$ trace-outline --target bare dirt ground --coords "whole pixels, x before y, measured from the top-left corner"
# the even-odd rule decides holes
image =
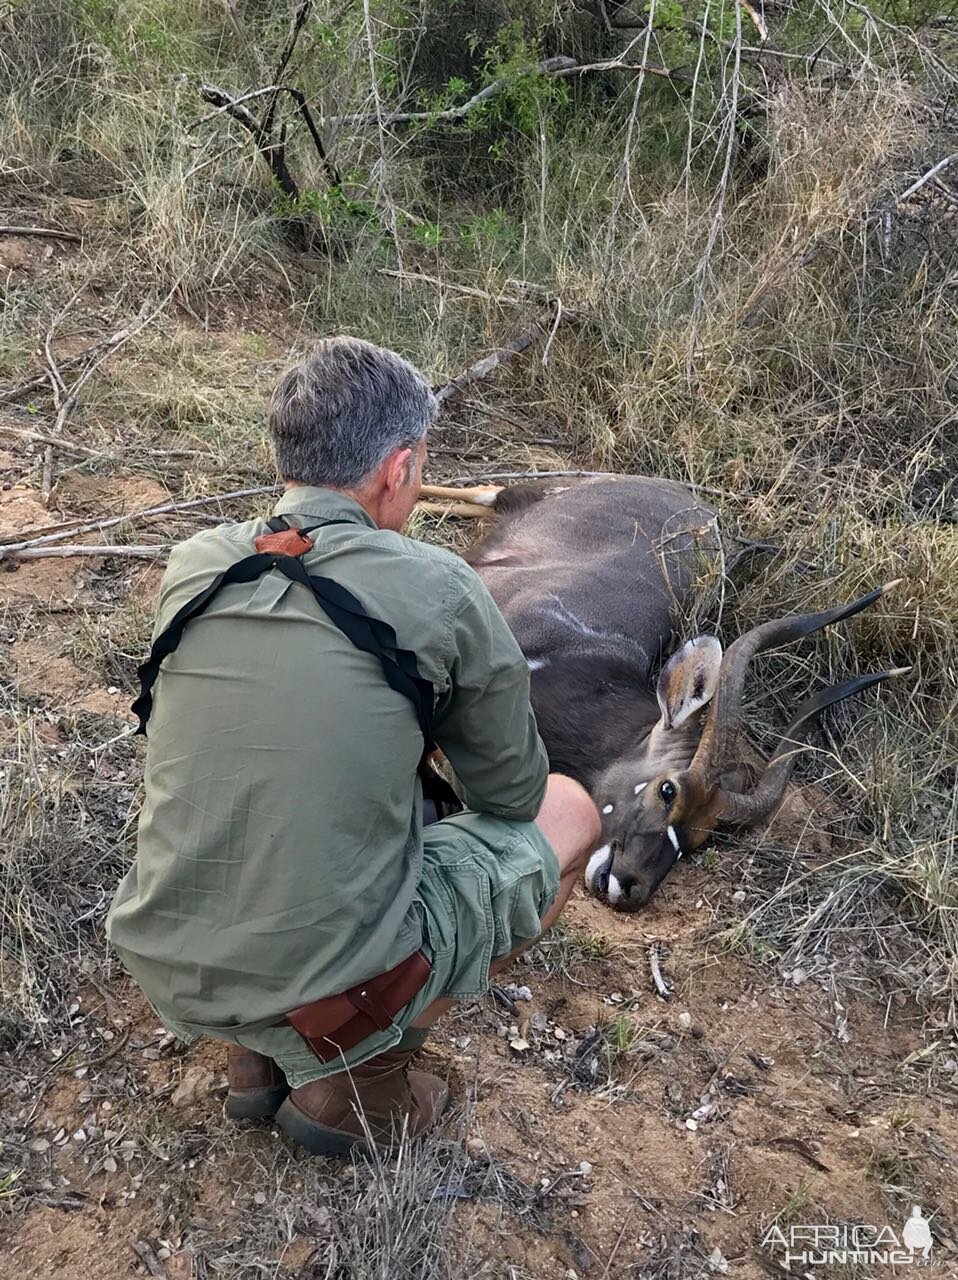
[[[430,1062],[454,1084],[455,1110],[425,1153],[380,1165],[327,1163],[298,1154],[271,1128],[236,1130],[222,1119],[225,1055],[215,1043],[187,1050],[164,1033],[132,984],[114,967],[66,958],[75,988],[62,1023],[29,1044],[4,1030],[6,1150],[17,1172],[0,1225],[0,1274],[27,1280],[113,1280],[136,1273],[160,1278],[268,1276],[281,1280],[401,1274],[377,1261],[357,1270],[354,1233],[382,1241],[382,1205],[405,1206],[394,1218],[410,1249],[426,1215],[437,1216],[447,1256],[474,1275],[548,1280],[791,1275],[761,1243],[771,1224],[887,1223],[898,1233],[914,1202],[934,1221],[936,1275],[958,1276],[958,1063],[940,1053],[933,1019],[900,988],[862,981],[854,956],[831,953],[788,968],[747,944],[748,913],[781,876],[811,865],[802,859],[829,839],[812,792],[799,797],[768,840],[780,853],[774,864],[763,858],[763,840],[730,841],[679,869],[644,913],[620,917],[580,894],[563,926],[511,974],[512,985],[449,1018],[430,1043]],[[159,576],[153,563],[42,560],[0,575],[0,618],[17,643],[6,648],[3,678],[18,690],[24,715],[0,720],[4,751],[31,734],[37,769],[50,778],[67,756],[74,761],[55,803],[93,783],[114,799],[114,833],[128,838],[139,765],[132,741],[112,742],[127,724],[128,676],[112,682],[82,636],[103,610],[148,614]],[[165,490],[151,480],[75,480],[58,493],[59,512],[45,510],[9,451],[0,456],[0,533],[42,526],[70,516],[162,501]],[[890,1268],[817,1269],[813,1274],[862,1277],[893,1274]],[[401,1275],[447,1274],[427,1251]],[[672,993],[666,1000],[652,988],[650,948]]]

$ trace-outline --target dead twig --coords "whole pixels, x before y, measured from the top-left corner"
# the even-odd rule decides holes
[[[498,304],[505,304],[515,306],[528,306],[528,299],[499,294],[493,294],[480,288],[460,284],[422,273],[383,268],[378,268],[377,274],[396,279],[402,282],[421,283],[432,285],[440,289]]]
[[[57,239],[74,243],[82,243],[82,236],[78,233],[57,228],[28,226],[0,225],[0,236],[14,236],[35,237]]]
[[[99,1067],[116,1056],[124,1049],[132,1034],[132,1027],[127,1025],[104,1051],[97,1055],[79,1062],[69,1062],[59,1067],[60,1073],[72,1073],[79,1070]]]
[[[97,345],[96,351],[68,391],[63,381],[61,372],[53,357],[51,345],[56,326],[69,309],[72,302],[68,304],[54,321],[46,336],[45,348],[57,415],[52,431],[53,437],[59,438],[83,388],[100,366],[134,335],[138,333],[162,311],[172,295],[168,295],[161,303],[147,314],[145,305],[141,310],[137,321],[131,327],[120,329]],[[49,503],[53,488],[53,453],[55,444],[47,444],[44,456],[41,489],[41,500],[46,507]]]
[[[555,76],[565,78],[605,71],[623,71],[639,74],[647,74],[675,82],[685,82],[691,79],[686,73],[647,63],[631,63],[619,58],[583,64],[566,55],[556,55],[511,75],[494,80],[463,103],[437,111],[399,111],[382,114],[374,112],[352,112],[322,118],[323,127],[349,127],[388,126],[411,123],[455,123],[514,83],[517,79],[534,74]]]
[[[958,152],[954,152],[939,161],[930,169],[895,198],[895,203],[899,205],[913,195],[927,183],[933,179],[942,171],[958,160]]]
[[[0,403],[6,403],[17,399],[22,395],[32,390],[40,389],[49,385],[49,371],[44,371],[0,392]],[[110,342],[113,338],[109,337],[96,341],[82,351],[62,359],[59,363],[60,372],[66,369],[82,363]]]
[[[656,991],[662,999],[668,1001],[671,997],[671,989],[661,973],[661,949],[659,943],[654,943],[649,947],[648,955],[652,980]]]
[[[298,0],[293,12],[287,37],[279,56],[276,69],[272,77],[276,90],[269,103],[263,121],[263,127],[267,134],[271,135],[282,82],[302,30],[308,16],[312,0]]]
[[[205,83],[200,85],[199,92],[202,99],[237,121],[251,136],[257,149],[267,164],[281,191],[292,201],[298,200],[300,193],[300,187],[288,169],[283,145],[274,141],[268,132],[243,103],[254,95],[249,95],[245,98],[235,98],[225,90],[215,85]],[[283,86],[272,86],[274,91]]]
[[[442,404],[464,388],[487,377],[504,364],[508,363],[516,356],[533,344],[542,334],[541,326],[537,324],[534,328],[508,341],[495,351],[482,358],[447,382],[435,389],[436,399]]]
[[[131,1247],[146,1268],[153,1280],[169,1280],[168,1273],[159,1259],[149,1241],[142,1239],[132,1243]]]

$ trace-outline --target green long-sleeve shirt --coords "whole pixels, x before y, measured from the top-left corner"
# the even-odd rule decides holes
[[[154,690],[136,861],[119,887],[108,921],[109,939],[160,1015],[191,1031],[239,1030],[383,972],[422,943],[416,897],[422,862],[422,797],[416,770],[423,744],[412,703],[387,684],[377,657],[358,651],[327,617],[306,587],[272,571],[252,583],[224,587],[203,615],[188,622],[178,649],[165,660]],[[350,522],[318,530],[305,567],[349,588],[372,616],[388,621],[436,691],[435,737],[456,772],[470,808],[514,820],[531,820],[541,804],[548,766],[530,706],[528,665],[485,587],[470,567],[454,554],[378,528],[355,501],[331,490],[301,487],[287,491],[274,510],[302,526],[326,519]],[[205,530],[174,549],[161,587],[156,630],[229,564],[253,552],[253,538],[267,530],[263,520]]]

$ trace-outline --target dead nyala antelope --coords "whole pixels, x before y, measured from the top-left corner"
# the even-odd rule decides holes
[[[678,647],[661,667],[653,694],[649,688],[651,669],[671,644],[673,618],[687,602],[703,554],[718,551],[717,515],[679,484],[646,477],[606,477],[468,490],[424,489],[424,497],[456,497],[461,515],[493,507],[496,522],[467,555],[502,611],[529,662],[533,706],[553,770],[572,776],[585,786],[602,814],[603,842],[589,863],[585,878],[589,890],[621,911],[641,908],[681,856],[703,845],[718,824],[754,825],[770,815],[781,801],[801,744],[797,736],[821,711],[899,672],[886,671],[859,676],[819,692],[801,705],[761,776],[751,787],[735,755],[746,672],[753,657],[850,617],[874,603],[893,583],[851,602],[817,613],[771,620],[740,636],[725,652],[715,635],[698,635]]]

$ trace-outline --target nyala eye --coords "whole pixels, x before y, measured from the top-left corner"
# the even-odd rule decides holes
[[[666,780],[659,786],[659,795],[666,805],[671,805],[677,794],[677,790],[674,784],[670,780]]]

